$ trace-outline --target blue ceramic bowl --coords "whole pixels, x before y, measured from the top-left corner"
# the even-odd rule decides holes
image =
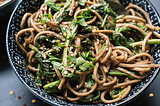
[[[26,62],[24,57],[17,46],[15,41],[15,37],[18,32],[20,29],[20,24],[22,17],[26,12],[30,12],[32,13],[36,12],[44,1],[42,0],[24,0],[19,3],[19,4],[15,9],[10,19],[7,30],[6,37],[6,47],[10,63],[14,70],[16,74],[23,84],[35,95],[42,100],[46,102],[51,105],[76,105],[76,106],[81,104],[73,104],[70,102],[60,100],[56,98],[51,95],[47,94],[44,90],[37,86],[30,76],[30,70],[28,70],[27,66],[27,62]],[[138,83],[133,85],[131,90],[129,94],[123,99],[115,103],[109,104],[100,103],[99,105],[105,105],[109,106],[118,105],[123,105],[127,103],[135,98],[143,92],[152,82],[155,78],[159,71],[159,68],[153,68],[153,70],[150,75],[141,82]],[[158,13],[154,7],[150,2],[149,0],[120,0],[123,6],[126,6],[131,2],[143,8],[148,14],[151,19],[153,25],[158,26],[160,26],[160,21]],[[160,45],[153,45],[150,52],[154,60],[154,63],[159,64],[160,62]],[[88,105],[96,105],[94,104],[85,104]]]

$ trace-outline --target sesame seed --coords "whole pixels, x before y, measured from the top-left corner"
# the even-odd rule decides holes
[[[64,71],[64,75],[68,74],[68,71]]]
[[[76,85],[76,88],[80,87],[78,86],[80,85]]]
[[[79,57],[77,60],[78,63],[79,59]]]
[[[71,64],[71,67],[75,66],[73,65],[75,64]]]
[[[99,39],[97,39],[97,44],[100,44]]]
[[[72,48],[74,47],[70,47],[70,50],[74,49]]]
[[[73,67],[74,71],[76,68],[77,67]]]
[[[89,101],[92,101],[92,98],[90,98]]]
[[[74,52],[70,51],[69,54],[72,54]]]
[[[128,74],[131,74],[129,73],[131,72],[127,71]]]

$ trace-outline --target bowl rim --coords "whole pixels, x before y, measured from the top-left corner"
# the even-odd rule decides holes
[[[41,100],[51,105],[58,106],[61,104],[57,103],[45,98],[45,97],[39,94],[35,91],[21,78],[19,74],[16,70],[17,70],[14,65],[12,61],[11,56],[9,51],[8,42],[8,36],[11,22],[15,12],[19,6],[23,1],[24,0],[19,0],[19,2],[13,11],[11,15],[7,26],[6,37],[6,48],[8,57],[10,64],[12,67],[15,73],[18,77],[21,82],[25,85],[28,90],[32,92],[32,94],[33,94]],[[130,97],[130,98],[123,101],[119,103],[118,102],[118,106],[123,105],[125,105],[139,97],[149,86],[154,81],[160,70],[160,67],[158,67],[155,71],[155,73],[145,85],[146,86],[144,86],[135,94]],[[159,17],[157,17],[159,21],[160,24],[160,15],[154,6],[150,1],[151,0],[144,0],[147,1],[152,7],[153,11],[155,11],[155,14]],[[80,104],[76,104],[74,105],[78,105]],[[84,106],[88,106],[90,105],[86,105]],[[93,104],[92,104],[93,106],[95,105]],[[11,1],[13,0],[8,0]]]
[[[5,7],[14,1],[16,0],[7,0],[7,1],[0,5],[0,9],[1,9]]]

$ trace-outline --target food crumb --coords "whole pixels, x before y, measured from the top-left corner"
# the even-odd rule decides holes
[[[151,93],[150,92],[149,97],[153,97],[154,95],[155,94]]]
[[[5,60],[7,56],[5,55],[3,56],[2,56],[1,60]]]
[[[23,106],[27,106],[24,102]]]
[[[32,102],[33,103],[35,103],[37,101],[33,99]]]
[[[21,99],[21,96],[18,96],[18,99]]]
[[[10,91],[10,95],[11,95],[15,92],[12,91]]]

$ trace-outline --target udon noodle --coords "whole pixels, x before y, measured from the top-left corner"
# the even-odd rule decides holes
[[[21,29],[17,34],[15,39],[17,44],[24,54],[28,63],[28,69],[33,72],[33,78],[38,86],[42,87],[47,92],[60,99],[70,101],[75,103],[78,102],[88,102],[98,103],[94,101],[109,103],[113,103],[119,101],[127,96],[129,93],[133,84],[140,82],[149,75],[154,67],[159,67],[159,64],[154,64],[152,56],[149,54],[150,44],[160,43],[159,42],[160,35],[154,31],[156,30],[160,30],[160,27],[153,26],[149,17],[145,11],[138,6],[131,3],[125,8],[128,10],[128,15],[117,15],[104,0],[83,1],[69,0],[60,0],[56,1],[49,0],[45,0],[38,11],[34,13],[25,13],[22,19],[20,27]],[[139,12],[135,11],[136,8]],[[156,37],[158,39],[152,39]]]

